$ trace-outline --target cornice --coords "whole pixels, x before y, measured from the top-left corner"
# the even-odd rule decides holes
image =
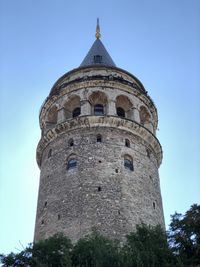
[[[52,141],[63,134],[73,130],[85,128],[104,127],[114,128],[127,131],[141,138],[151,146],[157,158],[158,166],[160,166],[162,159],[162,148],[157,138],[147,129],[141,125],[134,121],[126,119],[119,118],[118,116],[81,116],[66,121],[62,123],[58,124],[53,128],[46,132],[39,142],[37,149],[37,162],[40,167],[43,151]]]

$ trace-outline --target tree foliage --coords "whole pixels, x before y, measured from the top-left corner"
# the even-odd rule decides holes
[[[94,267],[92,266],[99,267],[114,267],[123,266],[119,264],[122,264],[120,254],[120,248],[119,243],[120,242],[111,240],[99,234],[95,231],[90,235],[85,237],[79,240],[74,247],[72,255],[73,266],[76,267]]]
[[[161,267],[173,266],[174,263],[172,254],[168,246],[167,241],[166,234],[160,226],[153,227],[145,225],[138,225],[136,231],[127,236],[127,240],[124,246],[123,251],[123,255],[124,259],[123,262],[127,264],[125,266],[130,267],[134,266],[147,267]]]
[[[194,204],[184,215],[177,213],[171,216],[171,220],[170,227],[168,233],[168,238],[169,244],[175,256],[182,266],[197,266],[200,262],[200,205]]]

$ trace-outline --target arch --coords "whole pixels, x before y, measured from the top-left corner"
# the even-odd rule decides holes
[[[125,168],[131,170],[129,171],[134,171],[133,160],[131,156],[129,155],[124,155],[124,166]]]
[[[106,94],[100,91],[94,91],[89,97],[89,102],[91,106],[93,115],[102,116],[106,114],[107,104],[107,98]]]
[[[55,106],[51,107],[47,115],[47,123],[56,124],[57,122],[58,108],[54,105]]]
[[[65,118],[67,119],[74,118],[80,115],[81,113],[80,97],[76,95],[74,95],[70,97],[64,104],[65,114]]]
[[[144,125],[150,122],[150,120],[151,117],[146,107],[145,106],[141,106],[139,111],[140,119],[140,124],[146,126]]]
[[[118,116],[123,118],[127,118],[131,119],[132,117],[132,109],[133,105],[128,97],[123,95],[120,95],[116,97],[116,112]]]

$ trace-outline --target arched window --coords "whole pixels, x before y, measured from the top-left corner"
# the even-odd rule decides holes
[[[94,115],[98,115],[96,116],[101,115],[99,116],[104,115],[104,108],[102,104],[96,104],[94,107]]]
[[[74,142],[72,138],[71,138],[68,143],[70,147],[74,146]]]
[[[72,116],[73,118],[79,116],[80,114],[80,107],[78,107],[74,109],[72,113]]]
[[[91,111],[92,115],[101,116],[107,115],[106,114],[107,108],[107,104],[108,102],[107,97],[105,93],[100,91],[95,91],[89,96],[88,100],[91,106]]]
[[[133,117],[133,105],[129,98],[127,96],[123,95],[120,95],[116,97],[115,106],[116,104],[116,113],[119,117],[124,118],[132,119]]]
[[[96,141],[100,143],[102,142],[102,137],[99,133],[96,138]]]
[[[127,139],[125,139],[125,145],[126,147],[130,147],[130,141]]]
[[[52,155],[52,149],[49,149],[48,153],[48,157],[49,159]]]
[[[67,170],[73,169],[77,167],[77,160],[74,158],[72,158],[68,160],[67,165]]]
[[[120,118],[121,117],[125,118],[125,110],[123,108],[119,107],[117,107],[117,114]]]
[[[80,101],[80,97],[76,95],[71,95],[73,96],[70,96],[66,102],[65,102],[63,106],[65,111],[65,115],[66,119],[68,119],[76,117],[80,115],[81,113]]]
[[[133,171],[134,171],[133,162],[132,158],[130,156],[126,155],[124,157],[124,166],[125,168],[130,170]]]

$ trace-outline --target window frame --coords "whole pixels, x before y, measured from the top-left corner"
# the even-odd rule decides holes
[[[124,165],[125,169],[127,169],[131,171],[134,171],[133,161],[131,157],[129,157],[125,156],[124,159]]]
[[[69,160],[68,158],[67,164],[67,168],[66,166],[67,170],[76,169],[77,167],[77,162],[76,158],[70,158]]]
[[[104,105],[102,104],[95,104],[94,107],[94,115],[97,116],[103,116],[105,114],[104,111]]]

